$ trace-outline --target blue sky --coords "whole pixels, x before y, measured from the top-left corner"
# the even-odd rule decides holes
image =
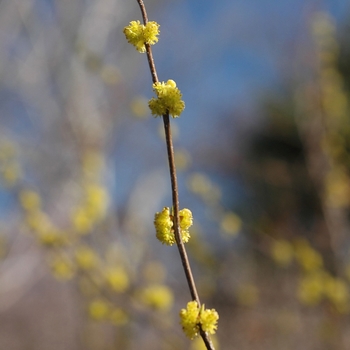
[[[152,48],[160,80],[174,79],[182,91],[186,106],[184,113],[176,123],[181,131],[175,146],[193,149],[207,148],[209,144],[216,148],[225,147],[228,136],[221,129],[229,117],[232,130],[230,136],[234,137],[235,118],[239,119],[242,115],[235,115],[234,110],[244,111],[248,123],[254,124],[260,117],[259,108],[260,98],[262,94],[277,93],[294,73],[294,59],[300,43],[306,38],[311,14],[317,11],[324,10],[329,11],[340,23],[350,11],[349,1],[328,1],[323,2],[296,0],[263,0],[225,0],[217,1],[203,0],[199,1],[186,0],[182,1],[170,1],[148,11],[149,20],[155,20],[161,24],[161,33],[159,43]],[[137,90],[148,98],[152,96],[149,73],[146,71],[141,86],[139,81],[135,83]],[[150,139],[156,136],[157,124],[152,120],[146,124]],[[144,132],[145,123],[134,129],[135,134]],[[226,180],[216,175],[216,180],[228,187]],[[198,169],[210,172],[214,170],[209,167]],[[158,147],[163,147],[160,140]],[[235,186],[233,177],[231,185]]]
[[[198,150],[212,145],[218,148],[224,147],[228,137],[234,137],[234,133],[223,135],[223,126],[230,117],[230,127],[234,128],[234,124],[243,116],[232,112],[238,110],[244,114],[247,123],[253,123],[259,119],[259,97],[263,92],[278,91],[286,76],[292,75],[293,56],[300,40],[304,37],[309,15],[316,10],[326,10],[336,17],[339,22],[343,21],[350,12],[350,2],[346,0],[329,1],[281,0],[222,0],[218,1],[206,0],[169,0],[148,9],[149,19],[158,21],[161,25],[161,34],[159,43],[154,48],[154,55],[160,80],[174,79],[183,93],[186,106],[184,114],[176,123],[180,130],[180,136],[176,143],[177,147]],[[113,163],[115,167],[117,181],[124,185],[115,187],[116,197],[123,201],[143,171],[164,163],[164,144],[157,134],[159,121],[149,120],[142,122],[123,123],[126,128],[119,133]],[[11,114],[18,115],[13,126],[14,132],[36,133],[34,126],[28,125],[26,115],[33,112],[30,106],[23,106],[20,100],[6,98],[7,91],[2,91],[4,102],[1,107]],[[144,73],[140,80],[134,82],[135,93],[144,95],[148,98],[152,96],[150,74],[145,70],[147,58],[143,56],[142,68],[134,67]],[[36,0],[36,9],[44,22],[55,21],[55,0]],[[13,50],[21,50],[30,43],[23,41],[12,42]],[[145,152],[153,153],[154,158],[145,158]],[[218,176],[218,180],[227,186],[227,181]],[[125,18],[126,23],[137,18]],[[213,171],[209,168],[196,170]],[[120,32],[120,39],[124,40]]]
[[[155,13],[149,13],[149,17],[161,23],[161,34],[159,43],[153,48],[160,80],[175,79],[183,93],[186,104],[186,109],[183,116],[191,126],[183,128],[183,139],[191,139],[191,130],[196,129],[198,135],[203,138],[202,129],[204,134],[216,127],[217,116],[230,109],[241,108],[253,111],[259,101],[258,98],[263,91],[278,90],[288,76],[293,77],[294,59],[300,43],[306,37],[311,14],[317,10],[327,10],[340,21],[345,19],[346,13],[350,13],[350,1],[328,1],[322,2],[298,0],[264,1],[256,0],[188,1],[170,1]]]

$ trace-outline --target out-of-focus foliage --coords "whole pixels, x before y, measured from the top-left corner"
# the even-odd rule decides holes
[[[166,157],[158,150],[165,145],[156,120],[151,118],[146,99],[130,82],[140,74],[136,55],[128,55],[122,32],[125,21],[136,6],[130,1],[26,1],[0,2],[0,25],[3,36],[0,47],[1,140],[0,144],[1,201],[0,264],[0,325],[0,344],[9,349],[173,349],[201,349],[202,343],[191,342],[182,335],[178,314],[189,298],[176,249],[160,245],[153,225],[154,213],[170,203]],[[215,160],[216,168],[206,172],[198,166],[194,150],[185,148],[177,138],[175,153],[181,186],[180,201],[193,212],[194,226],[189,229],[191,239],[187,244],[198,287],[206,305],[213,307],[220,313],[220,327],[214,341],[219,349],[346,349],[350,306],[348,245],[350,193],[349,176],[349,43],[328,13],[316,13],[310,19],[310,30],[299,44],[300,55],[294,81],[287,81],[285,92],[262,94],[261,108],[264,119],[242,142],[237,163],[231,166],[231,149],[221,149],[207,157],[208,162]],[[239,195],[219,179],[224,173],[232,179],[243,178],[241,201],[229,200]],[[174,135],[181,134],[185,124],[173,124]],[[233,131],[218,122],[218,135]],[[161,4],[153,0],[148,8],[155,11]]]
[[[284,93],[264,98],[266,120],[264,126],[252,136],[244,164],[244,175],[248,180],[253,193],[254,207],[247,215],[252,214],[249,224],[250,238],[258,251],[269,254],[276,265],[283,269],[286,280],[280,278],[280,292],[284,294],[286,308],[295,300],[306,307],[305,312],[317,316],[328,330],[326,344],[318,346],[346,349],[347,344],[345,333],[349,326],[346,316],[350,311],[350,286],[347,274],[349,263],[348,254],[350,221],[349,191],[350,187],[349,148],[350,103],[346,72],[350,63],[344,60],[350,41],[339,41],[334,19],[328,13],[320,12],[313,15],[310,22],[310,34],[301,56],[308,56],[296,65],[298,81],[289,84]],[[292,298],[285,288],[293,290]]]

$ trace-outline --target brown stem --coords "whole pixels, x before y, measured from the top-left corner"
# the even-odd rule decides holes
[[[146,48],[147,57],[152,78],[153,83],[159,82],[158,81],[158,79],[156,70],[153,57],[151,48],[149,44],[145,44]],[[146,25],[148,21],[148,18],[145,6],[143,2],[143,0],[137,0],[138,3],[140,7],[143,19],[144,25]]]
[[[171,131],[169,114],[163,115],[164,128],[165,132],[169,166],[171,182],[174,216],[174,231],[177,245],[186,277],[189,287],[192,299],[197,301],[199,308],[200,306],[200,302],[191,270],[185,247],[180,233],[179,222],[179,205],[178,192],[176,171]]]
[[[163,121],[165,133],[169,167],[170,172],[174,220],[174,233],[180,257],[187,281],[192,299],[197,302],[199,309],[201,304],[198,294],[185,247],[181,235],[179,224],[179,204],[177,180],[173,146],[169,112],[163,115]],[[153,83],[159,82],[150,45],[145,44],[148,61]],[[208,350],[215,350],[215,349],[208,334],[201,329],[200,330],[200,334]],[[144,25],[147,25],[148,19],[146,9],[143,0],[137,0],[140,7],[143,19]]]
[[[148,18],[145,6],[143,2],[143,0],[137,0],[138,4],[139,4],[143,19],[144,25],[146,25],[148,21]]]

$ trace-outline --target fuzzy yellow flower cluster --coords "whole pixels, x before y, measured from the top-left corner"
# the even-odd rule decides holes
[[[335,309],[340,313],[350,313],[350,291],[346,281],[333,276],[327,272],[321,270],[304,275],[299,282],[298,295],[299,300],[304,304],[311,306],[316,305],[325,300],[328,300]]]
[[[213,334],[217,331],[217,323],[219,316],[215,309],[211,309],[206,310],[203,304],[200,309],[196,301],[192,301],[187,303],[187,308],[180,311],[180,315],[181,323],[183,329],[185,333],[190,339],[194,339],[199,333],[201,327],[203,331]]]
[[[278,265],[285,267],[286,267],[292,263],[294,256],[294,250],[293,246],[289,241],[282,239],[278,239],[273,242],[271,248],[271,253],[272,257]]]
[[[157,98],[152,98],[149,102],[149,107],[153,116],[160,116],[164,115],[168,113],[174,118],[179,117],[183,111],[185,107],[185,103],[181,100],[182,96],[180,90],[176,87],[176,83],[172,80],[168,80],[167,82],[157,82],[153,84],[153,89],[157,96]]]
[[[129,317],[127,313],[122,309],[113,307],[113,305],[106,300],[102,298],[96,298],[89,303],[88,309],[88,313],[91,319],[98,321],[111,321],[115,325],[124,325],[129,321]]]
[[[129,282],[129,277],[126,270],[121,266],[114,266],[116,267],[111,267],[106,270],[105,274],[106,282],[110,289],[111,289],[115,292],[120,293],[127,291],[126,290],[129,286],[130,280]]]
[[[75,252],[75,261],[77,265],[80,269],[88,271],[94,269],[98,265],[99,261],[98,257],[94,250],[87,246],[79,246]]]
[[[7,141],[3,140],[0,144],[0,178],[3,182],[6,187],[12,187],[17,184],[22,176],[21,166],[18,160],[18,154],[15,145],[11,141]]]
[[[298,239],[295,244],[295,256],[297,261],[305,272],[311,272],[319,270],[323,268],[324,264],[322,255],[316,250],[311,246],[309,242],[303,239]]]
[[[21,206],[24,211],[25,215],[25,226],[29,229],[35,234],[38,239],[40,243],[48,247],[61,246],[68,244],[68,236],[67,232],[62,231],[53,224],[50,219],[42,210],[41,198],[39,194],[32,190],[28,189],[24,189],[19,192],[19,201]]]
[[[95,300],[91,302],[88,308],[88,312],[90,317],[95,320],[100,321],[106,319],[108,316],[110,306],[105,300],[101,299],[95,299]]]
[[[71,279],[74,275],[74,266],[71,260],[65,256],[61,255],[55,255],[50,262],[52,272],[54,276],[58,279],[63,280],[67,280]]]
[[[129,25],[124,28],[124,33],[128,42],[136,47],[137,51],[142,53],[146,52],[145,44],[153,45],[158,42],[159,28],[159,24],[153,21],[148,22],[146,25],[141,24],[140,21],[131,21]]]
[[[164,285],[160,284],[154,284],[149,286],[142,289],[139,294],[139,298],[142,303],[155,309],[162,311],[166,311],[170,309],[173,304],[174,299],[173,294],[170,288]]]
[[[82,203],[77,207],[73,210],[71,219],[75,231],[82,235],[89,234],[97,223],[101,221],[105,216],[108,209],[109,201],[109,196],[107,191],[105,187],[101,184],[96,181],[87,181],[84,185],[84,197]]]
[[[171,215],[168,207],[165,207],[161,212],[157,212],[155,215],[154,223],[156,231],[156,236],[159,241],[164,244],[169,245],[173,245],[176,241],[174,233],[173,224],[173,215]],[[179,211],[180,227],[181,235],[183,242],[188,242],[190,235],[188,230],[192,226],[193,222],[192,212],[186,208]]]

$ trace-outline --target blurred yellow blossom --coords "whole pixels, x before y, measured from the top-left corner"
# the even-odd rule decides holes
[[[319,272],[313,273],[305,275],[300,281],[298,295],[300,300],[307,305],[313,305],[317,304],[322,300],[328,300],[339,313],[350,313],[350,296],[348,284],[343,280],[332,275],[325,271],[321,271]]]
[[[230,236],[235,236],[238,234],[242,227],[242,221],[238,215],[232,212],[230,212],[224,214],[220,222],[220,226],[222,231],[226,234]]]
[[[93,319],[97,321],[106,320],[109,315],[109,305],[105,300],[101,299],[96,299],[89,304],[88,310],[89,316]]]
[[[61,256],[57,255],[52,259],[50,263],[52,272],[54,276],[58,279],[67,280],[71,279],[74,275],[74,267],[71,261],[71,260],[64,256]]]
[[[105,188],[98,184],[88,184],[85,189],[86,195],[86,209],[89,216],[96,220],[101,219],[105,215],[109,200],[108,194]]]
[[[211,190],[212,186],[211,180],[205,175],[200,173],[193,173],[189,179],[188,184],[189,189],[194,193],[199,195],[203,195]]]
[[[149,115],[148,102],[146,98],[142,97],[139,96],[132,99],[130,106],[132,112],[135,116],[139,118],[143,118]]]
[[[295,244],[295,253],[296,259],[303,269],[308,272],[314,271],[319,269],[323,267],[323,259],[320,253],[310,246],[310,245],[307,241],[303,239],[299,239]]]
[[[129,286],[129,278],[126,271],[125,270],[122,266],[117,266],[115,267],[110,267],[106,270],[105,275],[106,281],[109,287],[116,292],[124,292]]]
[[[21,167],[19,163],[16,158],[17,152],[15,146],[12,142],[8,141],[1,141],[0,148],[0,166],[1,176],[5,186],[11,187],[15,186],[22,175]]]
[[[288,241],[283,239],[278,239],[280,240],[275,240],[272,244],[271,249],[271,253],[272,257],[277,264],[283,266],[288,266],[292,261],[294,257],[294,252],[293,245],[289,242]]]
[[[66,244],[69,242],[67,233],[53,228],[52,229],[46,230],[42,230],[35,232],[37,237],[39,241],[42,245],[50,247],[61,246]]]
[[[75,254],[75,259],[77,266],[81,269],[85,270],[89,270],[95,268],[98,264],[99,260],[97,255],[94,250],[87,246],[81,246],[76,249]]]
[[[313,16],[311,26],[312,24],[312,31],[314,36],[321,39],[325,37],[325,36],[332,35],[335,33],[335,26],[332,18],[328,13],[320,11],[321,12],[316,12]]]
[[[144,288],[139,292],[139,297],[141,302],[149,306],[161,311],[166,311],[170,309],[173,304],[173,294],[169,287],[159,284],[155,284]]]
[[[12,187],[18,182],[22,175],[22,171],[21,167],[19,163],[15,161],[13,161],[8,163],[3,167],[2,172],[2,177],[4,182],[6,186],[11,187]]]
[[[185,170],[188,166],[190,162],[190,154],[185,150],[178,150],[174,153],[176,168],[177,166],[177,170]]]
[[[28,212],[28,213],[25,217],[25,223],[28,228],[34,231],[39,235],[43,233],[45,234],[53,229],[53,225],[50,220],[48,216],[44,213],[40,211],[37,211],[33,212]]]
[[[129,316],[125,311],[120,308],[115,308],[110,311],[110,315],[109,317],[111,322],[115,325],[119,326],[127,324],[129,321]]]
[[[326,199],[328,204],[334,207],[342,207],[350,205],[350,180],[348,176],[345,171],[342,171],[339,169],[333,170],[327,175],[326,182]]]
[[[210,178],[204,174],[200,173],[194,173],[188,178],[187,185],[188,189],[194,193],[202,198],[203,200],[212,205],[218,203],[221,198],[222,194],[220,188],[212,182]]]
[[[324,273],[320,272],[315,272],[317,273],[308,274],[302,277],[299,282],[298,293],[298,297],[301,302],[307,305],[315,305],[321,302],[323,298],[324,294],[324,289],[325,277]]]
[[[40,197],[38,193],[32,190],[22,190],[19,194],[20,203],[24,210],[29,211],[37,211],[40,209],[41,205],[41,201]]]
[[[89,151],[84,154],[82,161],[82,168],[85,178],[89,180],[93,181],[97,180],[100,176],[101,175],[101,171],[103,171],[105,166],[105,160],[103,154],[97,151]]]
[[[325,294],[332,303],[339,313],[348,313],[350,310],[350,299],[349,288],[346,282],[342,279],[333,277],[329,275],[325,282]]]
[[[88,234],[92,230],[94,222],[93,222],[89,216],[87,211],[83,208],[79,207],[81,208],[76,208],[73,212],[71,218],[74,230],[81,234]]]

